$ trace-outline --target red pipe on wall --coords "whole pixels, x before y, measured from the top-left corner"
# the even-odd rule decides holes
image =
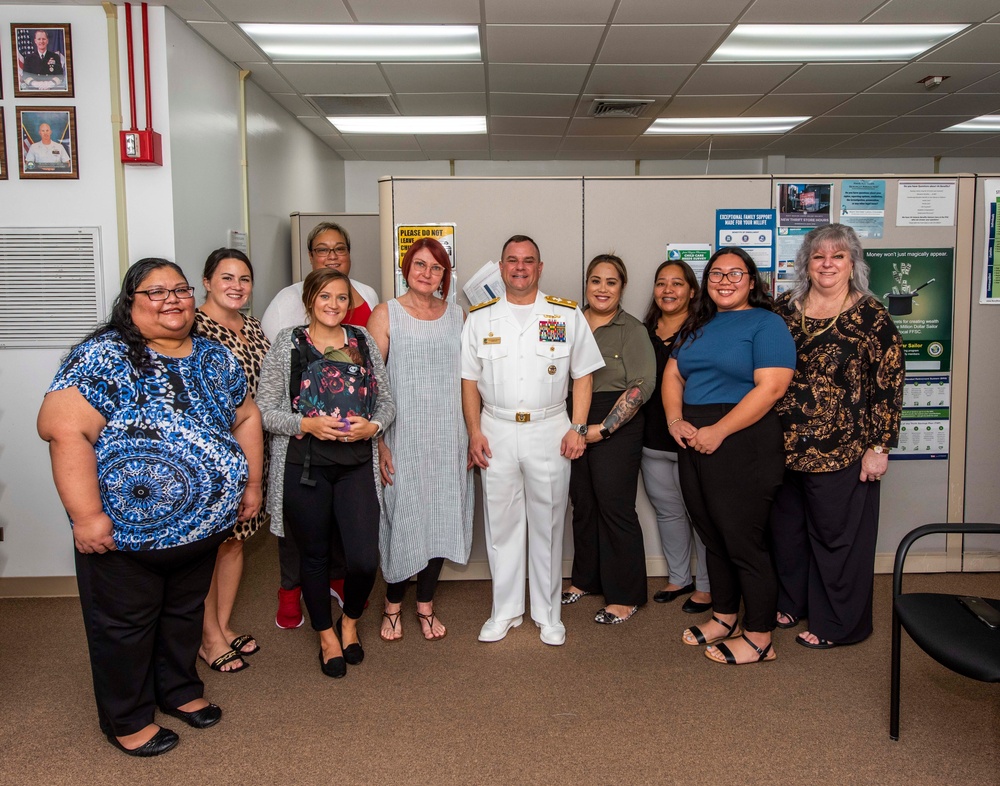
[[[132,30],[131,3],[125,3],[126,36],[127,46],[128,70],[128,79],[130,102],[130,130],[136,130],[136,105],[134,71],[133,39]]]
[[[152,129],[152,111],[150,70],[149,41],[147,10],[147,3],[143,1],[141,5],[142,13],[142,26],[143,40],[145,100],[146,106],[146,129]]]

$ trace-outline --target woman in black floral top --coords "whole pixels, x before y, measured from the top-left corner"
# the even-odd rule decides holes
[[[868,289],[869,270],[858,235],[848,226],[833,223],[809,232],[795,258],[796,286],[776,301],[776,310],[786,321],[797,347],[797,367],[791,384],[778,408],[785,436],[786,470],[784,481],[772,508],[772,538],[779,581],[778,626],[793,628],[801,618],[808,618],[808,628],[795,641],[813,650],[860,642],[871,634],[874,563],[879,511],[879,481],[887,470],[889,449],[897,446],[904,378],[901,338],[886,310]]]

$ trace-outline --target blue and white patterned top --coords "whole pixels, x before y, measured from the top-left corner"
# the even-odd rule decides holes
[[[136,371],[117,332],[112,331],[75,347],[59,369],[49,391],[75,387],[107,421],[94,446],[103,508],[114,524],[113,535],[118,550],[147,550],[169,548],[201,540],[233,526],[248,476],[247,460],[231,431],[237,409],[247,395],[247,378],[232,354],[218,343],[192,335],[192,352],[185,358],[174,358],[151,352],[152,366],[142,373]]]

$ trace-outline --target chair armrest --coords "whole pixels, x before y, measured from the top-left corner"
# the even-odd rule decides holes
[[[893,578],[893,600],[901,594],[903,565],[908,552],[913,543],[925,536],[935,534],[1000,534],[1000,523],[936,523],[921,526],[909,532],[902,540],[897,548],[894,565]]]

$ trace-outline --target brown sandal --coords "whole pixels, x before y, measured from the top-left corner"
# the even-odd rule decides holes
[[[447,636],[447,629],[445,629],[445,633],[440,636],[433,636],[433,625],[436,618],[433,610],[431,613],[426,615],[416,611],[416,615],[421,622],[422,632],[423,630],[423,625],[427,624],[427,632],[431,633],[431,637],[424,635],[425,640],[430,641],[439,641]]]
[[[382,616],[389,621],[390,626],[393,633],[397,632],[397,626],[400,620],[401,610],[396,612],[390,612],[384,611]],[[403,638],[403,633],[400,629],[400,635],[395,638],[385,638],[380,628],[380,637],[385,641],[391,643],[399,641]]]

